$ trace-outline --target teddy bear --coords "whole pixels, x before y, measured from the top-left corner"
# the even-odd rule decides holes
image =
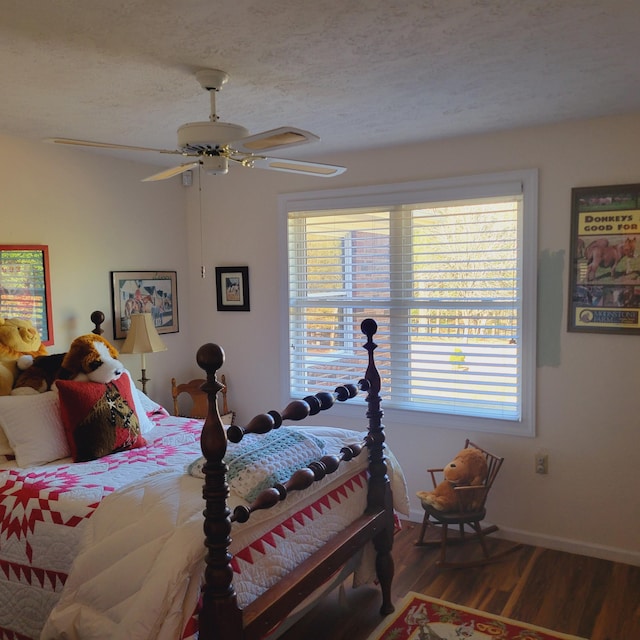
[[[469,486],[482,485],[487,475],[487,464],[484,454],[480,450],[473,447],[469,447],[458,452],[453,460],[443,468],[444,480],[432,491],[418,491],[417,495],[424,505],[428,505],[439,511],[450,511],[458,509],[458,497],[455,492],[455,486]]]
[[[46,348],[42,343],[39,333],[31,321],[19,318],[0,318],[0,395],[10,395],[19,371],[18,361],[27,356],[29,363],[32,358],[47,354]]]

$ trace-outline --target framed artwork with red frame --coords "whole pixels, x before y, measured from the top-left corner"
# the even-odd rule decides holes
[[[44,346],[51,346],[54,342],[51,303],[51,294],[48,245],[0,245],[0,316],[4,318],[21,318],[30,321],[38,331]]]

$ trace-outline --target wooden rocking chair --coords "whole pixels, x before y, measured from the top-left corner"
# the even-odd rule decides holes
[[[486,564],[496,560],[522,545],[512,546],[498,553],[491,554],[485,540],[485,536],[498,530],[497,526],[493,525],[483,528],[481,524],[487,514],[485,505],[488,494],[505,458],[495,456],[467,439],[464,447],[474,447],[482,451],[486,459],[488,470],[484,485],[455,487],[455,493],[458,499],[458,508],[454,511],[439,511],[423,500],[422,505],[425,512],[420,537],[416,544],[417,546],[440,545],[440,555],[436,564],[443,568],[471,567]],[[455,562],[447,561],[447,548],[449,544],[464,542],[476,539],[482,548],[483,558],[474,560]],[[428,469],[434,488],[442,480],[442,476],[435,477],[438,473],[442,474],[445,469]],[[458,531],[449,531],[449,525],[458,525]],[[472,531],[466,531],[464,526],[469,527]]]

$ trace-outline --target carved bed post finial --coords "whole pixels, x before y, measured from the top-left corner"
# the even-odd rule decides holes
[[[104,322],[105,316],[103,312],[99,310],[95,310],[97,311],[93,311],[90,317],[91,320],[94,324],[94,328],[91,332],[97,335],[102,335],[104,332],[101,326]]]
[[[377,331],[378,327],[376,321],[370,318],[364,320],[361,324],[361,329],[367,338],[367,342],[363,347],[368,353],[368,365],[365,376],[370,386],[369,395],[367,399],[369,410],[370,412],[372,408],[369,398],[376,400],[376,407],[379,411],[380,403],[380,396],[379,396],[381,385],[380,376],[378,371],[374,362],[374,351],[378,345],[373,342],[373,337]],[[379,419],[382,419],[382,411],[380,411]]]
[[[230,562],[231,558],[229,554],[231,523],[227,500],[229,489],[226,479],[227,466],[223,460],[227,449],[227,438],[217,405],[217,394],[224,386],[215,378],[224,361],[224,351],[217,344],[209,343],[199,348],[196,358],[198,364],[206,373],[206,381],[201,388],[208,395],[208,411],[201,434],[201,448],[206,461],[203,467],[204,477],[203,496],[205,500],[204,522],[205,544],[207,548],[205,575],[202,590],[202,607],[199,619],[200,639],[207,640],[217,637],[241,637],[242,631],[241,611],[237,605],[236,594],[232,584],[233,572]]]

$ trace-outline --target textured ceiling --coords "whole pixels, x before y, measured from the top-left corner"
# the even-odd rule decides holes
[[[320,154],[329,161],[332,152],[379,147],[438,138],[640,110],[640,2],[632,0],[176,0],[3,0],[0,27],[0,59],[3,85],[0,106],[0,132],[33,139],[58,136],[173,149],[179,124],[209,118],[209,98],[193,77],[195,70],[210,66],[229,72],[230,79],[216,99],[221,120],[241,124],[254,133],[286,124],[315,132],[322,141],[285,154],[299,159]],[[172,158],[151,153],[147,161],[174,165]]]

